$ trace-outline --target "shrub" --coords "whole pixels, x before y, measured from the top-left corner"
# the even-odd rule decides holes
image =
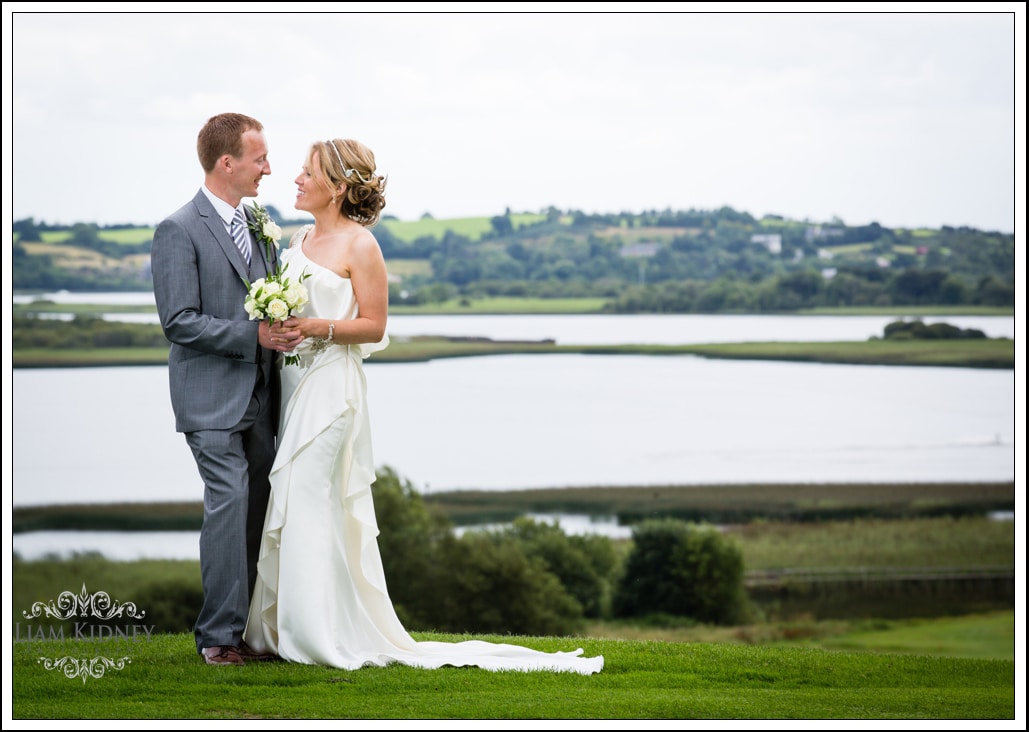
[[[556,521],[551,525],[528,518],[515,519],[508,532],[521,542],[528,556],[543,560],[547,567],[561,582],[564,587],[580,604],[586,617],[595,618],[605,617],[609,614],[612,576],[617,564],[612,543],[609,538],[598,536],[568,536],[560,529]]]
[[[389,592],[398,616],[406,626],[425,624],[424,611],[430,608],[435,596],[431,586],[427,586],[430,565],[434,560],[435,545],[441,536],[449,534],[453,529],[449,521],[439,510],[430,510],[408,480],[403,480],[388,466],[377,471],[377,479],[373,486],[374,505],[379,532],[377,539]]]
[[[472,632],[529,635],[570,635],[578,630],[582,620],[582,607],[565,589],[541,559],[528,557],[517,540],[504,534],[472,531],[459,537],[447,536],[438,543],[430,572],[433,587],[427,605],[421,609],[433,629],[457,633]]]
[[[613,612],[618,617],[645,616],[657,613],[690,617],[702,622],[726,625],[734,624],[744,616],[747,603],[743,585],[744,569],[742,553],[737,544],[710,525],[692,524],[674,519],[645,520],[633,529],[633,547],[627,558],[623,574],[614,597]]]
[[[151,584],[142,588],[135,597],[136,606],[145,612],[144,618],[136,622],[149,626],[154,626],[154,633],[191,633],[203,603],[203,594],[199,575],[195,583],[181,580],[170,580]]]
[[[602,560],[583,557],[564,540],[546,531],[528,531],[525,539],[514,532],[469,532],[457,539],[448,519],[438,510],[430,510],[408,481],[401,480],[391,468],[381,468],[373,488],[379,534],[377,538],[388,590],[398,616],[408,630],[435,630],[443,632],[516,633],[534,635],[566,635],[577,629],[583,620],[583,606],[562,584],[562,579],[551,570],[548,559],[572,576],[591,575],[590,566],[603,566]],[[540,535],[535,543],[527,537]]]
[[[891,340],[930,339],[961,339],[965,338],[978,339],[986,339],[985,333],[978,329],[962,329],[947,323],[941,322],[927,325],[919,319],[911,321],[898,320],[887,324],[884,329],[884,338]]]

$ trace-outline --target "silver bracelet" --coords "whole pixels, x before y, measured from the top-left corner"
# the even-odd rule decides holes
[[[310,351],[313,354],[317,354],[325,350],[334,344],[333,340],[334,332],[334,322],[329,319],[328,334],[326,338],[311,338]]]

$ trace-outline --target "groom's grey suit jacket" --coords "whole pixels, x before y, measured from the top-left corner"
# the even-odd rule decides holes
[[[257,338],[258,322],[250,319],[243,306],[248,290],[247,282],[265,276],[272,268],[277,254],[273,249],[270,263],[260,242],[253,243],[250,271],[212,204],[201,189],[191,201],[160,223],[155,231],[151,255],[155,296],[161,324],[170,343],[169,370],[171,399],[178,432],[230,428],[243,418],[261,369],[265,382],[272,391],[276,427],[278,418],[278,373],[274,366],[275,352],[259,347]]]

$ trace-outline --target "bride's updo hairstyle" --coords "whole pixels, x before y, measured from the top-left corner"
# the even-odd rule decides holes
[[[360,142],[349,139],[335,139],[327,141],[313,143],[311,150],[311,159],[317,153],[321,172],[330,190],[335,191],[341,183],[347,187],[341,200],[333,195],[333,201],[338,203],[343,215],[365,226],[371,227],[378,223],[382,210],[386,204],[384,193],[386,178],[375,173],[376,164],[373,152]]]

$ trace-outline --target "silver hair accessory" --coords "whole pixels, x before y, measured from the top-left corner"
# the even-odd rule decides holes
[[[331,147],[335,154],[338,162],[345,178],[349,179],[352,174],[356,174],[359,179],[364,183],[367,184],[371,182],[369,179],[365,179],[361,173],[355,169],[346,167],[343,162],[339,152],[334,141],[330,140],[325,142]]]

